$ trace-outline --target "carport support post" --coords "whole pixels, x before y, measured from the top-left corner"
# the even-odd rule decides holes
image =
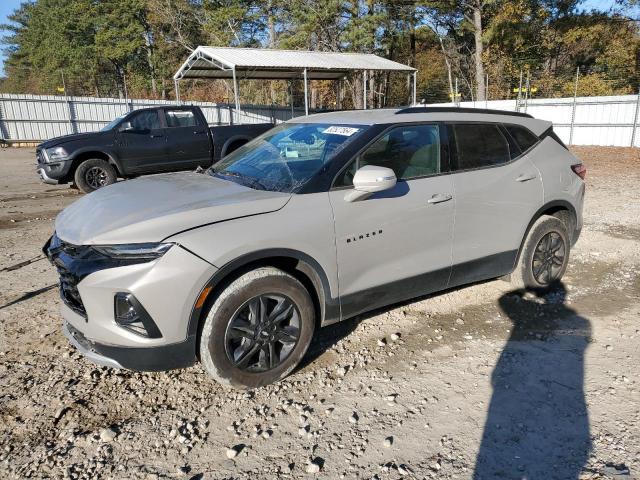
[[[176,102],[179,106],[180,102],[180,96],[179,81],[178,79],[174,79],[174,84],[175,92]]]
[[[235,66],[232,68],[232,72],[234,91],[234,96],[236,113],[236,117],[238,121],[239,124],[240,122],[240,105],[239,101],[238,84]]]
[[[363,69],[363,109],[366,110],[367,108],[367,71]]]
[[[412,99],[412,105],[414,105],[416,104],[417,96],[417,71],[414,71],[413,76],[413,80]]]
[[[306,67],[303,71],[304,85],[304,90],[305,110],[305,116],[308,116],[309,112],[308,103],[308,87],[307,83],[308,83],[307,75],[307,71]]]

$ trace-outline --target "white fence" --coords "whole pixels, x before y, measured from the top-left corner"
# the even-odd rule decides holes
[[[631,146],[640,147],[640,95],[627,95],[625,96],[611,96],[589,97],[520,100],[519,105],[517,100],[494,100],[486,102],[460,102],[459,106],[496,109],[526,112],[537,118],[551,121],[554,125],[554,130],[565,143],[574,145]]]
[[[11,142],[20,142],[39,141],[62,135],[99,130],[115,117],[136,109],[154,106],[171,104],[171,102],[154,100],[48,96],[30,95],[0,94],[0,140],[7,140]],[[188,104],[200,106],[210,125],[227,125],[232,118],[233,123],[277,123],[304,114],[304,110],[287,107],[243,105],[238,113],[232,105],[206,102],[194,102]]]
[[[552,121],[556,132],[566,143],[576,145],[628,146],[640,147],[640,95],[615,96],[520,100],[519,106],[517,100],[496,100],[485,102],[461,102],[459,106],[524,111],[538,118]],[[22,95],[0,94],[0,140],[23,142],[42,140],[62,135],[97,130],[117,116],[136,109],[157,105],[164,105],[168,102],[150,100]],[[235,123],[247,123],[280,122],[304,114],[304,110],[287,107],[243,105],[238,113],[232,105],[203,102],[192,103],[200,107],[211,125],[228,124],[231,117]]]

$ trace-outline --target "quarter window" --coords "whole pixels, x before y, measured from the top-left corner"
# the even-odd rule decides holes
[[[522,152],[524,152],[533,146],[539,140],[536,136],[526,128],[518,125],[505,125],[506,129],[519,146]]]
[[[508,162],[510,158],[509,146],[507,140],[501,132],[497,125],[489,124],[454,124],[453,129],[455,133],[455,139],[457,158],[457,170],[466,170],[502,164]]]
[[[441,153],[439,137],[439,127],[435,125],[407,125],[394,128],[381,137],[370,146],[340,174],[334,183],[335,187],[351,186],[357,169],[367,165],[374,165],[390,168],[395,172],[397,180],[405,180],[441,173]]]
[[[178,127],[190,127],[197,126],[197,120],[193,111],[189,110],[165,110],[167,125],[169,128]]]

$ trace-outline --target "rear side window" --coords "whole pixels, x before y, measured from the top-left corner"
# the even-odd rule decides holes
[[[490,124],[454,124],[453,129],[455,137],[455,141],[457,162],[456,170],[466,170],[490,166],[499,165],[510,161],[510,154],[508,141],[499,129],[498,125]]]
[[[178,127],[190,127],[197,126],[197,120],[193,111],[189,110],[165,110],[167,125],[169,128]]]
[[[508,132],[516,142],[520,148],[522,152],[526,151],[538,142],[538,138],[531,132],[527,128],[517,125],[504,125]]]

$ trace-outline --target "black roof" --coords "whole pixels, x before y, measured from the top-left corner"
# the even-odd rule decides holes
[[[408,107],[395,112],[395,114],[427,113],[441,113],[445,112],[456,113],[465,113],[488,114],[503,115],[533,118],[533,116],[529,114],[521,112],[509,111],[493,109],[469,108],[459,107],[434,107],[428,106],[422,107]]]

